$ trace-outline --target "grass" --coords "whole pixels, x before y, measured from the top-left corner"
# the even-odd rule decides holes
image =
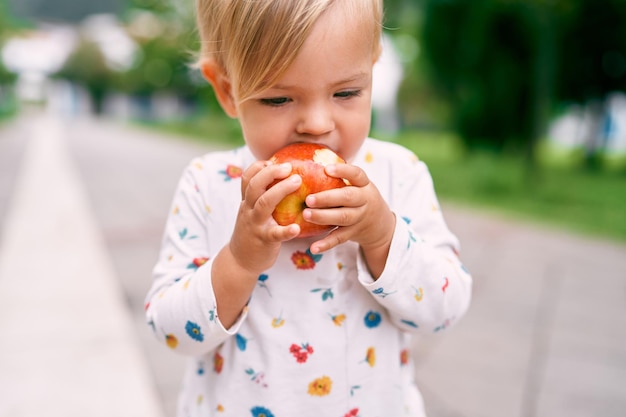
[[[389,139],[403,145],[412,150],[428,165],[434,180],[437,193],[441,200],[500,213],[515,217],[594,236],[626,242],[626,162],[623,158],[611,160],[605,170],[593,172],[583,170],[574,153],[543,144],[540,150],[537,168],[530,173],[521,158],[488,154],[476,154],[466,155],[461,152],[456,139],[452,134],[443,132],[407,131]],[[237,123],[218,114],[190,120],[153,124],[153,127],[205,141],[215,141],[234,146],[243,144]]]
[[[536,169],[530,172],[521,158],[488,154],[463,155],[455,145],[457,141],[450,134],[414,132],[405,132],[395,140],[413,150],[428,165],[434,180],[439,198],[479,208],[493,210],[510,215],[591,235],[605,237],[626,242],[626,170],[622,161],[616,158],[608,163],[605,170],[591,172],[583,169],[574,153],[542,144]]]

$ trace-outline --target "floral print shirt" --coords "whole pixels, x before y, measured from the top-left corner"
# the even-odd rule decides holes
[[[219,319],[211,279],[212,260],[230,238],[240,203],[240,176],[255,159],[247,148],[210,153],[192,161],[184,172],[177,188],[167,223],[159,259],[154,271],[154,281],[146,299],[147,320],[157,338],[174,351],[190,357],[179,403],[179,416],[289,417],[296,416],[357,417],[422,416],[424,412],[409,353],[411,334],[443,332],[464,314],[470,302],[471,277],[458,259],[458,240],[446,227],[426,165],[409,151],[395,144],[367,139],[352,163],[363,168],[396,215],[396,225],[385,269],[377,281],[372,278],[356,244],[347,242],[328,252],[314,255],[307,249],[316,238],[296,239],[283,244],[279,257],[273,267],[262,273],[247,306],[233,326],[224,329]]]

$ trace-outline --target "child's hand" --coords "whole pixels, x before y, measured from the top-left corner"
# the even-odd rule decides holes
[[[395,216],[381,196],[378,190],[361,168],[348,164],[327,165],[326,171],[329,175],[347,180],[351,185],[342,188],[309,195],[306,200],[307,207],[303,214],[306,220],[314,223],[340,226],[328,235],[311,246],[311,252],[316,253],[326,251],[346,241],[353,241],[359,244],[366,258],[372,274],[376,277],[381,273],[385,264],[395,225]]]
[[[273,265],[278,254],[281,242],[292,239],[299,234],[299,226],[294,224],[287,226],[279,226],[272,217],[272,213],[279,202],[288,194],[298,189],[302,181],[299,175],[289,176],[292,168],[290,164],[275,165],[264,161],[257,161],[246,170],[242,177],[242,198],[234,230],[230,243],[230,250],[240,267],[254,273],[260,273]],[[268,186],[277,179],[284,179],[268,190]]]

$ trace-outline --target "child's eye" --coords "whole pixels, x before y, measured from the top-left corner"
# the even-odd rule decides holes
[[[345,91],[341,91],[334,94],[335,97],[342,98],[346,98],[357,97],[361,95],[361,90],[347,90]]]
[[[261,104],[269,106],[275,106],[273,107],[281,106],[289,102],[290,100],[289,98],[285,97],[274,97],[270,98],[266,98],[260,99]]]

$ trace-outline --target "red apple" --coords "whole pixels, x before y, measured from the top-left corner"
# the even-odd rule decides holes
[[[327,175],[324,167],[330,164],[346,163],[343,159],[328,147],[313,143],[294,143],[282,148],[271,157],[270,161],[276,164],[289,162],[292,166],[291,175],[298,174],[302,179],[302,183],[298,190],[286,196],[276,207],[273,213],[273,217],[277,223],[284,226],[295,223],[300,226],[300,233],[297,237],[308,237],[320,234],[334,228],[334,226],[313,224],[304,220],[302,214],[306,206],[305,200],[308,195],[345,186],[344,180]]]

